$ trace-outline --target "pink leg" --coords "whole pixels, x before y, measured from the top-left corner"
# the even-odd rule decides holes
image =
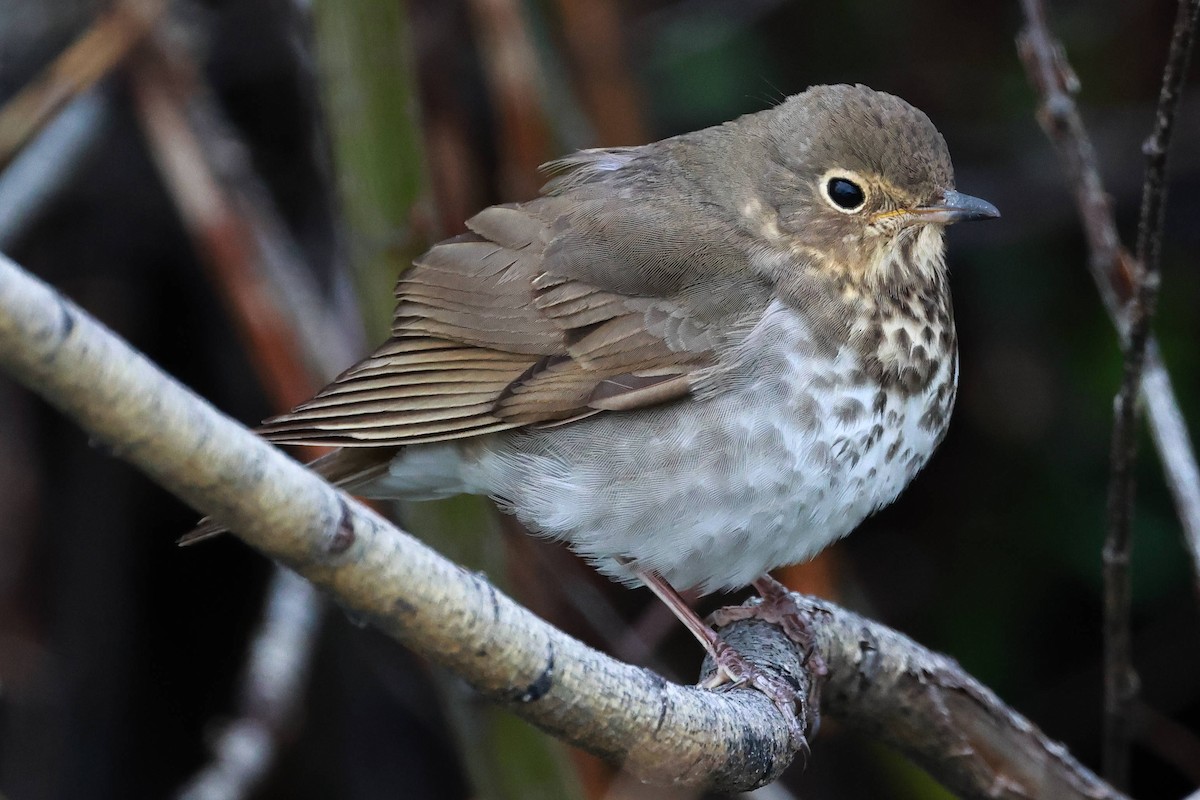
[[[794,741],[798,746],[807,747],[796,715],[795,689],[784,680],[761,672],[722,639],[709,625],[699,618],[678,592],[657,573],[633,569],[650,590],[656,594],[702,645],[717,665],[716,673],[701,685],[711,689],[726,683],[749,684],[769,697],[780,709],[788,723]]]
[[[718,653],[724,644],[714,630],[697,615],[678,592],[664,579],[653,572],[634,569],[644,583],[672,612],[698,641],[705,650],[720,664]],[[738,676],[726,673],[726,677],[735,682],[739,680]]]

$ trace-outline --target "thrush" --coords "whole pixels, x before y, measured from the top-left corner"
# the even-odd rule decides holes
[[[585,150],[546,165],[552,177],[535,200],[489,207],[467,221],[469,232],[433,246],[399,279],[392,338],[304,404],[263,424],[261,434],[277,443],[339,446],[314,467],[351,492],[373,497],[420,499],[467,493],[488,495],[535,533],[560,539],[619,582],[646,584],[659,594],[735,680],[753,673],[673,591],[687,586],[705,593],[754,585],[775,601],[783,594],[767,571],[810,558],[895,498],[924,465],[945,434],[956,394],[957,350],[943,242],[947,224],[999,216],[994,205],[956,191],[946,142],[926,115],[895,96],[858,86],[816,86],[760,113],[644,146]]]

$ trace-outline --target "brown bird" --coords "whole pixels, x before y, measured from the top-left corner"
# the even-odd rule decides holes
[[[732,122],[639,147],[586,150],[547,165],[553,177],[535,201],[489,207],[467,221],[470,232],[433,246],[400,278],[392,338],[299,408],[266,422],[260,432],[274,442],[342,447],[314,464],[325,477],[363,496],[416,499],[472,493],[489,495],[533,532],[565,541],[607,575],[654,589],[716,657],[726,676],[775,690],[695,616],[671,587],[713,592],[754,584],[774,604],[785,595],[767,571],[810,558],[899,495],[944,436],[955,397],[958,357],[942,238],[946,224],[999,216],[992,204],[957,192],[945,141],[926,115],[899,98],[860,86],[820,86]]]

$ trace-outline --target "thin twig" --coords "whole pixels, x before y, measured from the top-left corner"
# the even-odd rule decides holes
[[[1151,425],[1180,517],[1198,581],[1200,577],[1200,474],[1170,382],[1148,329],[1157,290],[1165,154],[1195,23],[1197,0],[1182,1],[1164,73],[1155,130],[1147,144],[1147,165],[1137,259],[1130,256],[1120,245],[1109,197],[1104,193],[1094,151],[1072,97],[1079,87],[1060,44],[1049,32],[1041,0],[1021,0],[1028,21],[1017,42],[1029,76],[1042,101],[1038,119],[1059,150],[1072,183],[1089,245],[1091,271],[1119,334],[1125,355],[1123,383],[1116,402],[1112,447],[1112,470],[1108,508],[1109,530],[1103,553],[1105,578],[1105,710],[1104,761],[1108,777],[1120,787],[1127,779],[1130,708],[1137,689],[1129,645],[1130,587],[1128,573],[1133,493],[1136,390],[1148,395]]]
[[[484,695],[553,734],[621,765],[643,779],[708,786],[726,792],[745,791],[775,779],[794,754],[786,723],[770,699],[747,688],[715,693],[671,684],[647,670],[624,665],[583,646],[519,607],[480,577],[458,568],[352,499],[340,493],[187,391],[72,303],[0,255],[0,366],[72,417],[94,437],[186,501],[222,520],[254,547],[291,566],[354,613],[433,660],[459,673]],[[1011,800],[1033,797],[1122,798],[947,658],[929,652],[895,632],[827,603],[799,597],[816,632],[817,646],[830,668],[827,709],[851,726],[894,744],[959,796]],[[725,628],[724,638],[751,658],[773,652],[759,667],[800,678],[802,695],[807,689],[799,654],[776,626],[750,620]]]
[[[1122,383],[1116,397],[1111,450],[1111,467],[1108,503],[1108,529],[1103,551],[1105,591],[1104,633],[1105,681],[1103,756],[1106,777],[1116,786],[1125,787],[1128,780],[1133,705],[1139,688],[1132,661],[1131,630],[1131,585],[1132,525],[1136,479],[1134,473],[1137,455],[1136,403],[1142,381],[1151,321],[1156,308],[1160,277],[1159,264],[1166,190],[1165,179],[1166,159],[1186,67],[1190,54],[1200,0],[1180,0],[1175,26],[1164,71],[1153,132],[1143,148],[1147,158],[1137,245],[1133,292],[1127,307],[1128,337],[1125,343]]]
[[[1143,145],[1143,152],[1147,160],[1144,182],[1136,254],[1147,278],[1158,273],[1164,222],[1166,191],[1165,179],[1168,153],[1195,36],[1197,18],[1200,13],[1200,0],[1180,0],[1164,70],[1153,130]],[[1147,309],[1147,317],[1152,316],[1154,296],[1143,298],[1142,303]],[[1153,292],[1158,288],[1143,281],[1143,292]],[[1131,335],[1145,337],[1145,331],[1135,331]],[[1143,326],[1148,329],[1148,320]]]
[[[1127,335],[1127,323],[1120,312],[1128,295],[1131,279],[1127,272],[1109,198],[1104,189],[1095,151],[1072,96],[1079,90],[1079,82],[1066,58],[1062,44],[1049,32],[1042,0],[1022,0],[1027,24],[1018,37],[1018,48],[1030,80],[1041,100],[1037,119],[1060,153],[1074,192],[1089,249],[1089,266],[1105,305],[1123,338]]]
[[[1066,60],[1062,45],[1049,33],[1042,0],[1021,0],[1027,23],[1018,38],[1018,48],[1029,79],[1040,99],[1038,120],[1060,155],[1075,197],[1089,252],[1088,268],[1123,345],[1128,340],[1129,320],[1124,311],[1134,287],[1135,260],[1121,246],[1109,197],[1104,190],[1096,155],[1073,98],[1080,84]],[[1196,588],[1200,594],[1200,471],[1179,404],[1152,336],[1147,345],[1146,373],[1140,390],[1146,398],[1150,427],[1183,530],[1185,544],[1192,561]]]
[[[1148,345],[1145,372],[1142,389],[1146,404],[1152,437],[1165,473],[1183,529],[1185,544],[1192,556],[1195,569],[1193,574],[1195,591],[1200,597],[1200,469],[1191,446],[1187,425],[1175,396],[1170,377],[1163,363],[1156,343],[1152,338]]]
[[[1145,351],[1143,393],[1149,384],[1163,385],[1170,393],[1169,378],[1164,370],[1155,368],[1159,363],[1157,348],[1149,332],[1159,284],[1160,257],[1165,215],[1167,155],[1193,45],[1200,9],[1200,0],[1180,0],[1162,81],[1153,131],[1142,147],[1147,160],[1137,240],[1137,259],[1143,269],[1140,299],[1131,309],[1130,351]],[[1154,428],[1175,428],[1174,442],[1164,431],[1155,430],[1155,438],[1162,446],[1174,449],[1188,441],[1186,429],[1178,409],[1163,408],[1163,422]],[[1200,497],[1182,495],[1178,479],[1170,479],[1170,485],[1178,505],[1189,508],[1188,512],[1181,510],[1181,517],[1200,518]],[[1175,455],[1174,460],[1180,462],[1180,475],[1190,470],[1193,482],[1200,483],[1200,472],[1193,456],[1190,462]],[[1200,553],[1200,523],[1189,532],[1193,550]],[[1196,585],[1200,591],[1200,574]]]

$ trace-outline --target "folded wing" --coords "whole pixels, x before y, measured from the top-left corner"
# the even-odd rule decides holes
[[[747,274],[736,231],[726,230],[694,195],[663,180],[643,185],[649,165],[621,174],[638,159],[638,150],[588,151],[558,165],[564,173],[548,186],[549,194],[529,203],[489,207],[468,221],[469,233],[438,244],[418,259],[399,280],[392,338],[374,353],[342,374],[310,401],[263,424],[261,433],[276,442],[352,446],[394,446],[468,437],[522,426],[555,424],[596,413],[637,409],[686,397],[699,375],[718,362],[718,330],[766,294]]]

